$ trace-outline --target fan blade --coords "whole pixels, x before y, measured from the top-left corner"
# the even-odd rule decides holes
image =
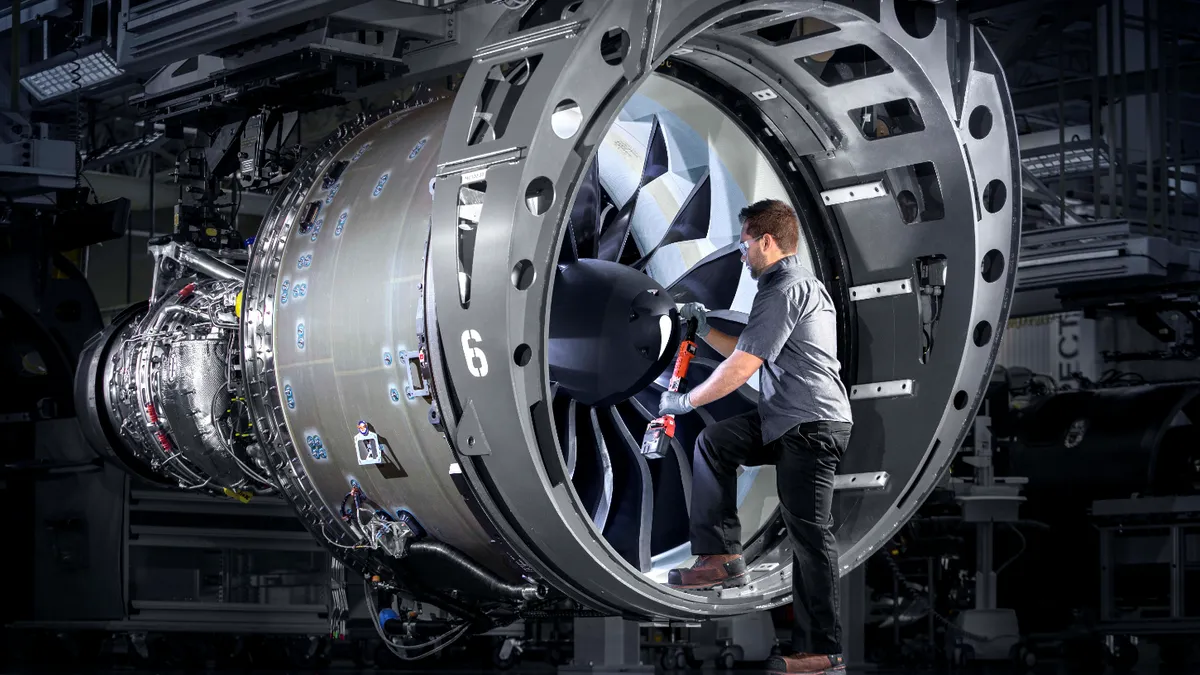
[[[640,443],[634,439],[614,406],[607,406],[600,420],[600,428],[613,451],[611,456],[613,468],[613,513],[604,532],[605,537],[619,555],[640,571],[648,572],[651,566],[650,544],[653,521],[653,489],[652,478],[646,459],[640,454]]]
[[[577,446],[575,412],[576,401],[559,388],[558,383],[552,383],[551,388],[551,398],[553,405],[555,424],[559,442],[567,467],[568,477],[573,477],[577,453]]]
[[[689,514],[678,462],[680,458],[675,452],[670,452],[660,460],[648,461],[644,458],[650,477],[652,505],[651,513],[652,517],[649,541],[651,558],[689,541]],[[645,431],[646,421],[634,405],[623,404],[616,407],[616,413],[632,441],[639,444]]]
[[[723,248],[707,256],[695,265],[667,288],[677,303],[699,302],[710,310],[719,309],[729,309],[737,293],[743,267],[740,252],[736,245],[731,245],[727,250]]]
[[[688,443],[681,442],[679,431],[680,422],[687,416],[676,416],[677,427],[676,435],[671,442],[672,453],[674,460],[674,466],[667,466],[667,462],[663,463],[662,471],[677,472],[686,509],[684,520],[690,511],[692,475],[690,458],[691,454],[690,450],[694,445],[694,438]],[[628,401],[641,418],[647,423],[656,418],[636,396]],[[656,529],[663,517],[656,500]],[[656,499],[660,494],[656,488]],[[685,528],[684,535],[686,540],[687,532]]]
[[[702,178],[695,184],[658,244],[632,266],[636,269],[642,270],[653,255],[662,247],[683,241],[702,239],[708,236],[711,213],[711,185],[709,172],[705,172]]]
[[[632,222],[632,218],[641,189],[654,180],[666,173],[668,166],[668,156],[666,143],[658,117],[653,116],[651,130],[648,138],[642,171],[638,186],[625,204],[621,207],[612,224],[601,233],[598,244],[597,258],[612,261],[619,261],[627,242]]]
[[[584,257],[595,257],[600,232],[601,216],[601,189],[599,178],[598,162],[593,160],[583,177],[570,214],[569,227],[572,260]]]
[[[567,421],[568,419],[567,431],[569,439],[566,450],[567,455],[566,459],[568,476],[573,479],[577,462],[578,450],[576,415],[577,406],[575,399],[570,399],[568,405]]]
[[[610,456],[600,427],[596,409],[584,406],[576,406],[576,413],[580,416],[587,416],[586,420],[577,419],[576,429],[580,431],[577,437],[579,455],[585,459],[577,464],[577,470],[571,481],[584,505],[588,510],[597,529],[603,532],[607,527],[613,500],[613,469]]]
[[[657,114],[652,119],[651,131],[647,143],[646,153],[643,164],[642,174],[639,186],[643,187],[650,182],[666,173],[668,168],[668,153],[665,138]]]
[[[597,259],[615,262],[619,260],[629,236],[631,225],[631,220],[639,192],[635,191],[629,201],[619,209],[611,224],[601,234],[597,243]]]

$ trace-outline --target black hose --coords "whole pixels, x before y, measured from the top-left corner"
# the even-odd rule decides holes
[[[426,555],[440,558],[445,563],[458,569],[471,577],[491,594],[499,598],[517,600],[539,599],[545,597],[547,590],[539,584],[512,584],[505,582],[479,566],[460,552],[444,543],[430,540],[419,540],[408,542],[406,555]]]

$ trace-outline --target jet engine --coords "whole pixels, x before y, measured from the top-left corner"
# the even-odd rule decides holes
[[[235,491],[267,480],[341,562],[378,585],[431,603],[480,627],[555,591],[602,612],[632,617],[690,619],[736,615],[789,602],[791,557],[771,467],[747,467],[738,477],[749,584],[709,593],[667,588],[666,570],[689,563],[687,532],[693,442],[707,426],[756,407],[756,380],[723,400],[680,418],[670,454],[650,460],[638,451],[680,341],[678,303],[703,301],[723,331],[739,332],[756,291],[738,253],[738,209],[764,197],[792,204],[802,222],[801,260],[828,287],[839,312],[839,354],[855,417],[853,437],[838,479],[835,519],[843,575],[888,541],[936,485],[967,430],[990,376],[1013,290],[1021,198],[1014,118],[1002,69],[979,33],[958,17],[952,3],[683,0],[546,0],[504,13],[453,92],[364,116],[342,127],[296,167],[274,200],[237,282],[209,275],[191,251],[193,277],[179,277],[139,326],[101,340],[103,366],[89,370],[98,418],[152,474],[180,471],[186,488],[208,480]],[[701,345],[688,377],[697,383],[720,363],[717,353]],[[200,423],[205,405],[220,422]]]

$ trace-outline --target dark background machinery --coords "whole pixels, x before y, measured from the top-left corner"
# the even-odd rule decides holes
[[[350,608],[364,606],[359,583],[323,550],[260,473],[249,438],[251,420],[231,393],[223,432],[235,461],[217,497],[161,488],[164,476],[151,459],[93,452],[77,421],[71,384],[84,342],[107,326],[109,337],[137,318],[111,310],[141,297],[179,306],[204,299],[183,291],[194,273],[213,286],[212,249],[245,249],[269,200],[331,130],[354,133],[399,100],[411,105],[456,92],[493,23],[516,12],[527,27],[561,18],[554,3],[313,2],[247,15],[233,2],[205,2],[195,15],[179,15],[169,3],[23,2],[13,52],[22,55],[9,77],[23,124],[14,125],[9,212],[14,281],[6,284],[4,321],[14,328],[9,366],[20,384],[6,389],[14,415],[3,425],[21,454],[6,460],[5,495],[33,520],[22,531],[34,554],[26,570],[34,582],[22,602],[8,604],[23,637],[71,625],[120,634],[105,646],[69,637],[41,648],[86,656],[110,651],[182,663],[214,655],[309,663],[337,652]],[[1016,608],[1023,632],[1057,633],[1092,607],[1101,614],[1085,631],[1112,660],[1129,659],[1132,635],[1187,632],[1186,571],[1168,575],[1171,586],[1131,583],[1145,566],[1102,583],[1100,556],[1125,554],[1137,565],[1173,565],[1188,535],[1175,513],[1187,511],[1187,423],[1096,414],[1105,407],[1162,409],[1165,398],[1186,418],[1188,383],[1128,388],[1147,358],[1182,372],[1195,357],[1195,184],[1188,107],[1178,103],[1191,78],[1194,3],[962,3],[952,9],[988,37],[1009,81],[1021,145],[1024,235],[1013,317],[1079,310],[1094,321],[1131,322],[1154,342],[1118,345],[1107,357],[1124,373],[1087,395],[1054,393],[1072,373],[998,378],[982,411],[993,426],[996,474],[1029,477],[1017,524],[1035,552],[996,566],[1008,577],[1055,563],[1080,582],[1067,594],[1052,588],[1020,598],[1001,582],[998,605]],[[964,520],[955,490],[939,489],[891,547],[907,578],[875,556],[866,568],[872,588],[891,590],[901,608],[904,583],[925,568],[919,543],[960,558],[967,580],[940,586],[954,596],[932,604],[948,621],[931,620],[931,633],[961,648],[936,650],[960,657],[972,637],[944,624],[979,602],[971,543],[985,540],[974,523],[941,540],[947,511]],[[620,440],[622,423],[579,387],[552,399],[564,466],[571,466],[569,420],[586,430],[594,414],[607,445]],[[1094,518],[1101,527],[1149,524],[1161,553],[1146,561],[1144,539],[1116,547],[1082,535],[1077,546],[1052,549],[1038,532],[1087,532]],[[887,180],[905,223],[942,218],[920,170]],[[933,258],[915,266],[922,320],[935,358],[950,339],[937,327],[941,266]],[[912,112],[893,105],[853,111],[867,142],[914,129]],[[821,53],[816,71],[827,84],[877,70],[869,56]],[[902,29],[921,33],[932,16],[950,16],[948,3],[900,2],[896,10]],[[498,102],[519,100],[520,70],[486,81],[483,94]],[[576,226],[558,260],[582,259],[605,248]],[[761,38],[783,44],[812,30],[801,23],[787,35],[760,15]],[[1128,469],[1074,480],[1095,454]],[[440,631],[442,616],[416,622],[394,619],[396,633]],[[596,232],[603,235],[622,214],[598,196]],[[202,310],[211,324],[237,309],[238,297],[230,297]],[[681,56],[664,74],[702,86]],[[964,452],[979,456],[982,433],[978,422],[969,429]],[[168,483],[210,491],[213,485],[169,472]],[[478,126],[495,134],[507,111],[500,105]],[[262,636],[190,640],[186,636],[231,630]],[[1031,547],[1008,548],[1007,528],[995,526],[997,556]],[[1035,611],[1049,592],[1070,617]],[[529,612],[527,618],[580,612],[567,604]],[[1169,501],[1092,505],[1137,494]],[[846,492],[843,508],[856,509],[873,494]],[[373,638],[377,618],[360,612],[357,627]],[[250,257],[222,253],[222,263],[242,270]],[[949,478],[979,474],[977,466],[957,463]],[[620,545],[630,562],[638,561],[640,541]],[[495,653],[503,665],[512,663],[511,640]],[[93,273],[92,253],[108,257],[105,272]],[[585,488],[592,517],[604,499]],[[1041,399],[1008,420],[1007,407]],[[1071,509],[1053,508],[1070,484]],[[606,35],[609,56],[627,48]],[[156,252],[137,268],[147,241]],[[575,444],[577,472],[587,455]],[[915,623],[894,619],[885,632]],[[912,180],[907,198],[895,181]],[[122,583],[96,584],[116,572]],[[832,206],[850,211],[868,202]]]

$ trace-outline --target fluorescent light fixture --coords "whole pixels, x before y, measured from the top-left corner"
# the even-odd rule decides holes
[[[59,63],[22,76],[21,85],[40,102],[70,94],[77,90],[85,90],[123,75],[124,71],[118,67],[112,55],[98,46],[89,53],[83,53],[72,60]],[[74,56],[73,52],[68,52],[67,56]]]

